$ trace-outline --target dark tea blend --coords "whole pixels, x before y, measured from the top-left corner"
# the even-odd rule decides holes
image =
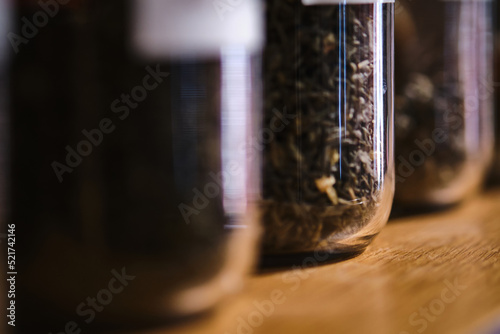
[[[311,252],[317,250],[341,253],[362,251],[385,222],[392,190],[392,144],[390,140],[392,121],[392,4],[388,3],[354,5],[322,4],[304,5],[314,1],[287,0],[267,1],[267,41],[264,60],[264,80],[265,102],[264,128],[269,126],[276,111],[283,109],[295,116],[287,126],[275,133],[274,140],[265,145],[263,175],[263,219],[265,227],[263,246],[266,254]]]
[[[396,182],[396,202],[406,206],[441,206],[455,203],[475,193],[481,184],[491,160],[493,139],[492,100],[494,91],[492,86],[491,23],[491,1],[438,1],[425,0],[404,3],[396,19],[396,55],[395,120],[397,177]]]

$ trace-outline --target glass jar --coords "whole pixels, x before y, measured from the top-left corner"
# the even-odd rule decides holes
[[[395,201],[401,207],[441,207],[457,203],[474,194],[480,189],[492,159],[493,137],[492,102],[493,95],[492,78],[492,48],[491,1],[478,1],[472,0],[448,1],[420,0],[404,2],[396,16],[396,47],[395,80],[397,84],[395,91],[396,187]]]
[[[495,112],[496,125],[495,132],[496,136],[495,153],[494,164],[492,170],[492,180],[498,184],[500,181],[500,89],[500,22],[500,6],[498,2],[494,2],[495,23],[494,58],[494,77],[495,99],[495,104],[494,108]]]
[[[142,325],[178,319],[208,311],[224,297],[240,289],[243,276],[252,267],[257,239],[256,199],[258,195],[258,159],[251,157],[244,145],[256,134],[259,111],[259,61],[262,44],[262,15],[259,1],[245,1],[226,14],[218,12],[209,0],[182,0],[92,1],[88,0],[52,8],[56,14],[25,44],[20,44],[11,70],[11,175],[9,224],[16,224],[18,258],[17,271],[18,329],[23,333],[31,328],[59,332],[69,327],[77,329]],[[23,2],[14,21],[20,24],[40,13],[39,4]],[[17,26],[20,35],[24,27]]]
[[[264,59],[264,129],[266,134],[263,153],[263,198],[261,204],[264,228],[263,245],[264,263],[296,261],[314,254],[313,263],[361,254],[386,223],[391,207],[394,188],[393,139],[393,3],[384,1],[268,0],[266,13],[267,25]]]

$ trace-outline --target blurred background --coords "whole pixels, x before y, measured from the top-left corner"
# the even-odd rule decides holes
[[[0,137],[0,228],[3,332],[11,333],[362,333],[500,334],[500,221],[499,217],[500,147],[500,42],[497,0],[436,1],[432,0],[366,1],[292,0],[0,0]]]

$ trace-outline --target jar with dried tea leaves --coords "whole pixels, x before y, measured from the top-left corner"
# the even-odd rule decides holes
[[[174,321],[208,311],[225,297],[241,289],[244,276],[252,268],[257,242],[258,159],[250,156],[245,144],[257,135],[259,111],[260,63],[263,42],[262,5],[259,0],[244,1],[230,11],[219,11],[210,0],[169,0],[103,1],[83,0],[60,7],[57,15],[14,56],[11,74],[11,147],[6,153],[10,161],[9,224],[15,224],[19,243],[17,268],[18,330],[26,334],[32,329],[59,332],[70,325],[76,331],[95,332],[102,328],[117,329]],[[14,21],[19,24],[41,12],[36,2],[21,1]]]
[[[386,223],[392,202],[394,182],[393,155],[393,85],[393,3],[385,1],[269,0],[266,2],[267,38],[264,57],[264,126],[270,133],[264,147],[262,217],[265,230],[263,244],[264,261],[291,261],[314,253],[318,262],[361,253]]]
[[[396,202],[401,207],[441,207],[454,204],[476,193],[480,187],[491,163],[493,148],[493,130],[492,107],[493,98],[492,75],[492,1],[463,0],[459,1],[418,0],[401,2],[400,9],[396,15],[395,112],[396,174]]]

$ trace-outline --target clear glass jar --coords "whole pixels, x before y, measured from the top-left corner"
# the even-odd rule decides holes
[[[492,35],[491,12],[492,1],[477,1],[473,0],[449,1],[420,0],[403,3],[396,16],[395,109],[396,173],[396,191],[395,202],[402,207],[439,207],[454,204],[474,194],[480,189],[492,159],[493,139],[492,100],[493,96],[492,79]]]
[[[139,0],[134,2],[122,1],[82,1],[58,8],[58,13],[26,44],[20,45],[11,70],[11,178],[9,224],[15,224],[18,238],[18,329],[23,332],[32,328],[60,332],[72,320],[77,329],[141,325],[180,319],[209,310],[224,297],[240,289],[244,275],[250,270],[254,259],[258,232],[255,203],[258,193],[258,159],[251,157],[244,144],[256,135],[259,111],[260,64],[262,41],[262,12],[260,1],[244,1],[222,20],[209,0],[184,1]],[[15,22],[22,23],[21,17],[32,18],[40,9],[36,3],[28,7],[20,5]]]
[[[358,1],[268,0],[266,13],[267,25],[264,59],[264,128],[269,134],[264,146],[262,211],[264,227],[263,244],[264,263],[294,261],[313,254],[314,261],[320,262],[361,253],[384,226],[390,212],[394,188],[393,143],[393,3],[381,1]]]

